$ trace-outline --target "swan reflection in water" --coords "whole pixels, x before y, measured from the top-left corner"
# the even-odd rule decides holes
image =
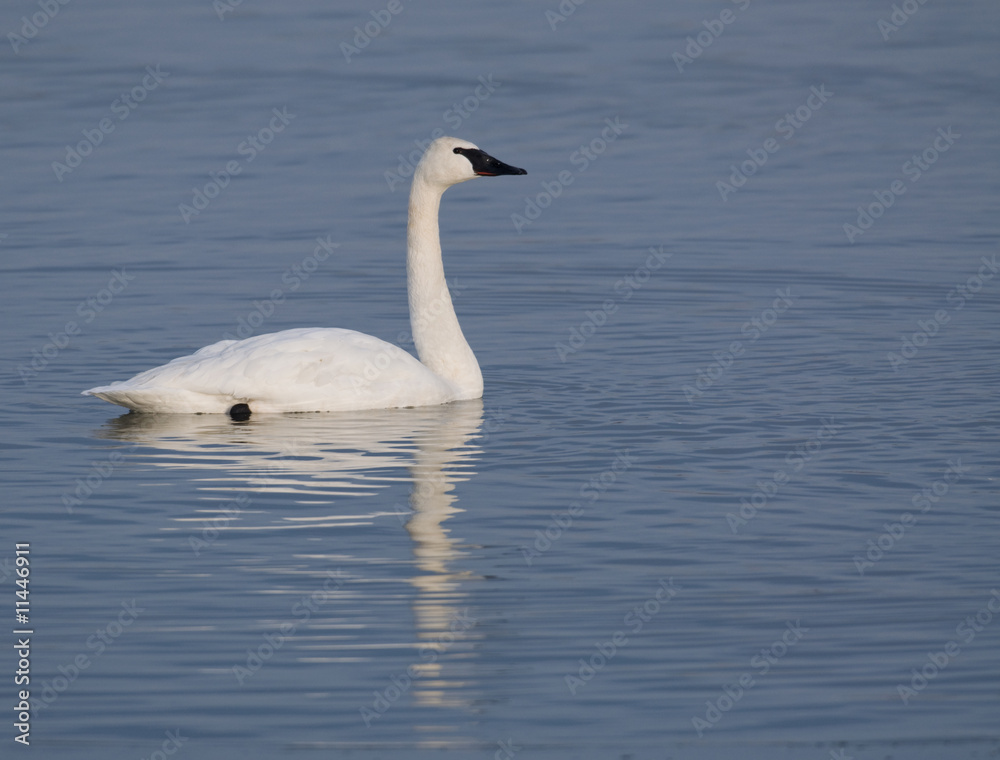
[[[232,503],[234,493],[248,494],[251,507],[233,516],[233,510],[213,507],[175,518],[185,545],[192,534],[191,524],[212,525],[223,539],[228,531],[313,530],[373,524],[376,519],[397,515],[411,538],[416,571],[408,580],[417,593],[412,604],[416,633],[411,644],[419,657],[407,670],[416,674],[409,692],[417,706],[460,707],[470,704],[469,682],[443,679],[442,668],[450,660],[468,657],[477,633],[464,604],[463,582],[472,577],[454,567],[461,550],[443,523],[461,510],[455,503],[454,484],[474,476],[474,463],[482,453],[476,441],[492,428],[492,418],[485,423],[482,401],[478,399],[431,407],[322,414],[259,415],[242,424],[216,415],[127,414],[108,422],[98,435],[139,445],[129,459],[149,462],[156,467],[198,470],[195,483],[208,501]],[[389,511],[383,499],[371,510],[372,496],[393,483],[408,479],[399,471],[405,468],[412,483],[408,510],[400,505]],[[286,494],[304,509],[278,512],[259,511],[255,496]],[[360,568],[365,561],[338,545],[336,563],[346,558]],[[372,585],[352,584],[348,581],[343,590],[370,589]],[[349,504],[347,509],[330,510],[329,504]]]

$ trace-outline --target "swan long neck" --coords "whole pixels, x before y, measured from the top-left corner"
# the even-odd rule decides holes
[[[437,375],[455,386],[461,398],[480,398],[483,390],[482,374],[474,354],[464,336],[456,315],[444,273],[438,219],[441,196],[446,188],[427,181],[418,169],[414,177],[410,198],[407,238],[407,283],[411,328],[416,349],[421,362]]]

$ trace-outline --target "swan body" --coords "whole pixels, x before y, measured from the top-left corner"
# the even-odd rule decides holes
[[[221,413],[238,414],[356,410],[435,405],[482,397],[483,383],[479,365],[461,330],[445,280],[439,236],[438,215],[441,196],[449,186],[477,177],[527,173],[493,158],[468,141],[442,136],[430,145],[415,170],[410,198],[407,234],[407,283],[411,328],[419,360],[395,345],[352,330],[333,328],[299,328],[238,340],[224,340],[128,379],[82,392],[139,412],[172,413]]]

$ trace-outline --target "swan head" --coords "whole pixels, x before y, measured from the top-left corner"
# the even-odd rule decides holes
[[[504,163],[484,152],[471,142],[451,137],[440,137],[430,144],[423,156],[416,169],[414,178],[437,185],[446,187],[483,176],[516,175],[524,175],[528,173],[524,170]]]

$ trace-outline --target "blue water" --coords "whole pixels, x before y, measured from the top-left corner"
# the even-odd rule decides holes
[[[15,602],[15,543],[30,544],[30,746],[44,758],[500,757],[591,758],[981,758],[1000,752],[998,521],[998,232],[1000,8],[985,0],[940,3],[892,2],[460,3],[130,3],[107,0],[57,6],[19,1],[0,10],[0,126],[4,494],[0,575],[6,610]],[[423,144],[440,132],[471,140],[529,175],[478,181],[450,189],[441,208],[445,262],[462,326],[484,369],[484,400],[436,408],[251,419],[128,415],[79,391],[136,373],[225,337],[313,325],[349,327],[408,346],[404,252],[407,175]],[[5,657],[5,705],[14,706],[16,658]],[[17,734],[7,712],[4,757]]]

